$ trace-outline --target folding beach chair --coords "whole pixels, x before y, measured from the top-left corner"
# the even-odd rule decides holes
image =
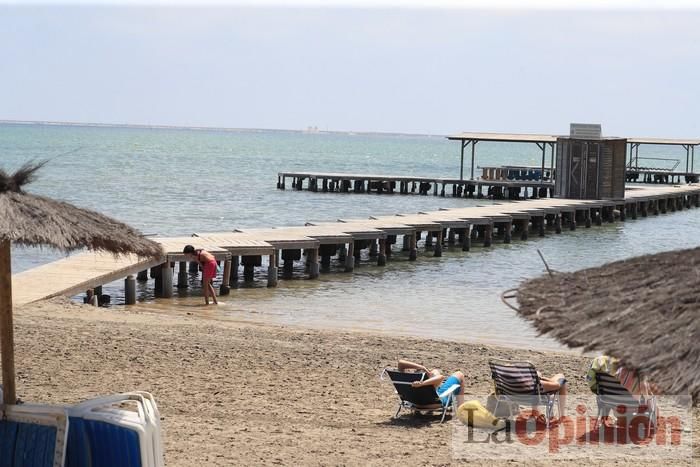
[[[611,410],[618,415],[624,415],[630,421],[637,416],[642,416],[648,418],[647,429],[647,438],[651,435],[652,429],[656,424],[656,396],[643,396],[638,400],[621,384],[617,377],[603,372],[597,372],[595,373],[597,387],[596,391],[597,397],[598,414],[595,429],[599,426],[603,418],[609,416]]]
[[[452,411],[453,416],[456,411],[455,402],[455,391],[461,387],[457,384],[452,385],[439,395],[433,386],[414,387],[410,384],[417,381],[421,381],[426,378],[427,374],[420,372],[402,372],[395,369],[385,368],[382,373],[382,380],[385,373],[393,384],[399,399],[399,403],[397,411],[393,418],[397,418],[400,412],[403,408],[415,411],[441,411],[442,413],[440,424],[443,422],[448,411]],[[448,398],[447,404],[443,405],[441,399],[443,396]]]
[[[519,406],[529,406],[535,408],[541,406],[545,407],[544,414],[547,428],[553,416],[554,407],[559,403],[558,391],[545,392],[536,369],[532,363],[525,361],[517,362],[496,359],[488,361],[495,387],[496,405],[493,412],[497,413],[499,403],[503,401],[513,402]]]
[[[89,467],[93,466],[114,467],[163,467],[163,453],[160,426],[160,416],[155,402],[150,394],[145,392],[132,392],[93,399],[68,408],[71,422],[66,460],[66,467]]]
[[[7,406],[0,405],[0,466],[62,467],[64,463],[66,450],[67,435],[69,427],[69,419],[64,408],[43,405],[23,404]]]

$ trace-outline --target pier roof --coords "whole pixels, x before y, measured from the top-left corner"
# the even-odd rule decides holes
[[[558,136],[554,135],[536,134],[501,133],[478,132],[463,132],[456,135],[448,136],[448,140],[464,140],[503,142],[518,142],[541,143],[553,143],[557,141]]]
[[[664,145],[692,146],[700,145],[700,139],[681,139],[659,138],[646,138],[643,137],[639,138],[627,138],[628,143],[633,144],[641,144]]]

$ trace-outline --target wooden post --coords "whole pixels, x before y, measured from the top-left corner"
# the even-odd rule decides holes
[[[345,271],[350,272],[354,270],[355,259],[354,252],[354,241],[350,240],[349,244],[348,242],[347,254],[345,258]]]
[[[415,261],[417,258],[417,234],[414,232],[413,234],[409,236],[409,261]]]
[[[319,278],[319,261],[318,263],[319,252],[317,248],[308,250],[307,256],[307,261],[309,265],[309,274],[311,279]]]
[[[493,229],[493,224],[491,223],[484,226],[484,233],[483,246],[486,247],[490,247],[492,243]]]
[[[14,341],[12,307],[11,249],[11,242],[8,240],[0,240],[0,348],[2,372],[3,392],[3,404],[12,405],[16,403],[16,388],[14,358]]]
[[[585,222],[585,226],[586,228],[590,228],[592,224],[591,219],[591,211],[590,209],[586,209],[584,214],[585,216],[584,220]]]
[[[229,287],[231,272],[232,260],[227,258],[224,262],[223,272],[219,295],[228,295],[230,291],[230,285]]]
[[[522,219],[520,222],[521,228],[520,226],[521,240],[525,242],[528,238],[529,220],[527,219]]]
[[[410,251],[411,249],[411,236],[407,234],[406,233],[403,237],[403,242],[402,251]]]
[[[456,242],[456,235],[455,228],[450,228],[448,231],[448,245],[454,245]]]
[[[442,227],[438,232],[438,235],[435,243],[434,252],[434,257],[441,257],[442,255],[443,232],[443,231]]]
[[[635,202],[633,202],[630,207],[631,209],[631,218],[634,220],[638,219],[637,218],[637,203]]]
[[[134,275],[130,275],[125,278],[125,305],[134,305],[136,302],[136,279]]]
[[[179,262],[178,272],[177,289],[184,289],[188,288],[188,279],[187,262],[183,261]]]
[[[576,218],[576,211],[573,212],[569,214],[570,219],[570,223],[569,225],[571,231],[576,230],[577,225]]]
[[[340,262],[344,262],[347,256],[347,249],[345,245],[346,244],[341,244],[339,248],[338,249],[338,254],[337,254],[339,263]]]
[[[269,256],[269,263],[267,281],[267,287],[276,287],[278,283],[278,255],[276,250],[274,253]]]
[[[191,273],[195,274],[199,273],[199,263],[195,261],[191,261],[189,264],[189,273]]]
[[[462,237],[462,251],[470,251],[471,245],[471,234],[470,229],[471,225],[468,225]]]
[[[426,249],[431,249],[433,245],[433,236],[431,231],[426,231],[426,235],[425,244]]]
[[[624,222],[626,219],[626,211],[627,207],[625,203],[624,203],[619,207],[620,217],[620,221]],[[611,217],[614,218],[614,214],[612,214]]]
[[[645,218],[648,216],[648,202],[646,201],[642,201],[641,203],[640,201],[641,215],[644,219]]]
[[[557,234],[561,234],[562,230],[562,215],[563,214],[559,213],[555,215],[555,233]]]
[[[172,298],[173,294],[173,268],[171,265],[170,261],[167,261],[161,265],[162,289],[162,298]]]
[[[371,257],[377,257],[378,253],[378,249],[377,242],[376,240],[371,240],[370,242],[369,255]]]
[[[509,221],[505,223],[504,232],[504,243],[507,244],[511,243],[512,237],[513,223],[511,219],[510,221]]]
[[[231,261],[232,261],[231,268],[231,272],[229,282],[229,287],[233,287],[237,284],[239,276],[239,267],[240,257],[236,255],[237,256],[232,256]]]
[[[148,270],[142,270],[144,271],[139,271],[136,277],[137,280],[140,281],[147,281],[148,279]]]
[[[378,266],[382,266],[386,265],[387,258],[386,253],[387,242],[386,239],[379,239],[379,246],[377,254],[376,252]],[[376,246],[376,242],[372,242],[372,246]]]
[[[538,237],[544,237],[545,235],[545,216],[544,215],[537,218]]]

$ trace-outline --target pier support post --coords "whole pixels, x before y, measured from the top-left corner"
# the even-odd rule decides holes
[[[448,232],[448,245],[454,245],[456,242],[456,233],[454,228],[450,228]]]
[[[244,256],[241,258],[241,262],[243,265],[243,277],[245,282],[254,282],[254,272],[256,266],[260,266],[262,261],[262,257],[257,255],[253,255],[251,256]]]
[[[544,215],[540,217],[535,218],[537,219],[537,223],[538,235],[540,237],[544,237],[545,235],[545,217]]]
[[[505,223],[504,230],[504,243],[507,244],[511,243],[512,238],[513,222],[509,221]]]
[[[267,287],[276,287],[278,283],[278,255],[276,250],[275,253],[269,256],[269,264],[267,278]]]
[[[344,262],[347,256],[347,249],[345,245],[346,244],[341,244],[338,249],[338,261],[343,262]]]
[[[231,259],[231,272],[229,282],[229,287],[233,287],[237,284],[239,276],[239,268],[240,256],[234,255]]]
[[[188,288],[188,279],[187,262],[183,261],[178,263],[178,272],[177,289],[184,289]]]
[[[528,238],[529,221],[528,219],[524,219],[519,221],[520,223],[520,231],[521,237],[520,237],[522,241],[526,241]]]
[[[147,281],[148,279],[148,270],[142,270],[144,271],[139,271],[136,277],[137,280],[140,281]]]
[[[409,261],[415,261],[417,258],[417,235],[418,234],[414,233],[413,234],[409,236],[410,249],[409,252]]]
[[[462,236],[462,251],[470,251],[471,245],[471,237],[470,226],[468,225],[463,235]]]
[[[309,249],[307,256],[307,260],[309,263],[309,274],[311,279],[315,279],[319,277],[319,264],[318,259],[319,253],[318,249]]]
[[[195,274],[199,273],[199,263],[194,261],[191,261],[189,264],[189,273]]]
[[[596,208],[595,214],[595,223],[597,226],[601,226],[602,224],[602,212],[603,208],[601,206],[600,208]]]
[[[125,305],[134,305],[136,302],[136,279],[134,275],[130,275],[125,278]]]
[[[626,204],[623,204],[623,205],[619,207],[620,217],[620,221],[624,222],[626,219],[626,211],[627,207]],[[610,217],[614,218],[614,214]]]
[[[403,236],[403,240],[402,251],[410,251],[411,249],[411,235],[406,234]]]
[[[386,239],[379,239],[379,246],[377,254],[376,253],[377,259],[377,266],[385,266],[387,259],[386,251],[388,243]],[[373,246],[377,244],[376,242],[373,242]]]
[[[162,298],[172,298],[173,294],[173,268],[170,262],[168,261],[161,265],[162,287]]]
[[[435,243],[434,252],[434,257],[441,257],[442,255],[443,232],[441,228],[437,233],[437,238]]]
[[[220,288],[219,295],[228,295],[230,291],[230,285],[229,287],[232,265],[232,260],[227,258],[224,262],[223,273]]]
[[[555,233],[557,234],[561,234],[562,230],[562,213],[560,213],[555,215],[555,220],[554,218],[555,226]]]
[[[590,228],[592,224],[591,219],[591,210],[589,209],[587,209],[584,213],[585,228]]]
[[[648,216],[648,202],[646,201],[642,201],[641,203],[640,201],[641,215],[644,219],[645,218]]]
[[[373,257],[377,257],[378,253],[378,248],[377,241],[375,240],[371,240],[370,243],[369,252],[369,256],[373,258]]]
[[[354,270],[355,259],[354,252],[354,242],[351,240],[348,245],[347,254],[345,258],[345,262],[344,264],[346,272],[350,272]]]
[[[569,227],[571,231],[577,230],[576,229],[577,225],[576,218],[576,211],[569,213]]]
[[[433,234],[431,231],[427,231],[426,234],[425,245],[426,249],[431,249],[433,246]]]
[[[630,207],[631,207],[631,218],[634,220],[638,219],[637,218],[637,213],[638,209],[637,204],[635,201]]]
[[[157,299],[162,297],[163,284],[162,277],[162,270],[161,265],[157,265],[150,269],[150,275],[154,280],[154,294]]]
[[[492,245],[493,229],[493,223],[488,223],[490,224],[485,225],[483,230],[484,234],[483,245],[485,247],[489,247]]]

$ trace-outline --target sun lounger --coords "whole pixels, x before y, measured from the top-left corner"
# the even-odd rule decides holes
[[[27,405],[0,406],[0,466],[62,467],[64,463],[66,448],[66,440],[69,427],[69,420],[64,408],[58,407],[25,404]]]
[[[554,406],[558,404],[558,391],[552,392],[544,392],[536,369],[531,362],[516,362],[495,359],[488,362],[495,386],[496,406],[493,412],[497,413],[499,403],[503,401],[509,401],[521,406],[529,406],[535,408],[539,406],[545,406],[544,414],[547,428],[553,416]]]
[[[113,466],[138,467],[163,467],[163,453],[160,435],[160,417],[155,402],[150,394],[142,392],[135,392],[99,398],[84,402],[68,409],[70,417],[70,428],[66,463],[67,467]]]
[[[596,372],[596,399],[598,407],[597,428],[603,418],[608,416],[612,410],[617,416],[624,414],[628,422],[637,416],[642,416],[648,418],[647,429],[647,437],[651,435],[652,428],[656,425],[656,400],[655,396],[640,396],[636,397],[625,388],[615,376],[602,372]]]
[[[454,414],[456,410],[455,403],[455,391],[460,388],[459,384],[455,384],[446,389],[443,393],[438,394],[435,388],[432,386],[412,387],[412,382],[421,381],[426,378],[426,374],[421,372],[402,372],[395,369],[385,368],[382,374],[382,380],[385,373],[389,378],[394,386],[399,399],[399,403],[397,411],[393,418],[397,418],[400,412],[403,408],[415,411],[441,411],[442,415],[441,420],[442,424],[448,411],[450,411]],[[443,406],[441,398],[448,397],[448,403]]]

